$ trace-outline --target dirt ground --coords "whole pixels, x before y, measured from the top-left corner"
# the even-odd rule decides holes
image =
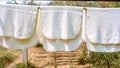
[[[74,51],[68,52],[63,52],[65,51],[61,52],[49,52],[45,51],[42,47],[32,47],[28,49],[28,61],[32,62],[36,67],[37,68],[91,68],[89,64],[84,65],[80,65],[78,62],[78,57],[79,59],[80,54],[83,50],[83,48],[81,47]],[[16,63],[22,62],[22,51],[17,50],[19,51],[11,50],[10,52],[18,56],[13,63],[12,63],[7,67],[9,68],[15,64]]]

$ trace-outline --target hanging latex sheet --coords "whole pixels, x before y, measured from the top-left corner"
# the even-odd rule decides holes
[[[48,51],[71,51],[76,49],[80,46],[81,42],[81,34],[82,26],[81,28],[82,24],[82,9],[81,7],[61,6],[51,6],[43,7],[44,6],[40,7],[40,22],[39,22],[41,25],[42,41],[44,49]]]
[[[120,51],[120,8],[87,8],[86,15],[86,25],[85,23],[86,29],[86,35],[87,41],[86,39],[87,44],[87,48],[91,51],[100,52],[115,52]]]
[[[37,8],[39,7],[33,6],[35,7],[31,6],[27,6],[13,5],[4,5],[0,4],[0,46],[2,46],[6,48],[19,49],[27,48],[32,46],[36,44],[37,44],[37,40],[36,27],[36,18]]]

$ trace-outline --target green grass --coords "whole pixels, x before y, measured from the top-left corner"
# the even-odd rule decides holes
[[[80,62],[78,63],[83,65],[88,64],[92,64],[92,68],[120,68],[120,52],[116,52],[106,53],[95,52],[91,52],[91,56],[89,57],[88,58],[87,52],[86,48],[87,49],[86,47],[82,54],[80,54],[78,61]]]
[[[28,61],[28,66],[26,67],[25,64],[21,63],[18,63],[14,65],[13,66],[12,68],[35,68],[35,65],[33,63],[29,62]]]
[[[0,53],[2,53],[7,50],[7,49],[0,46]]]
[[[120,52],[108,53],[102,53],[92,52],[91,56],[91,60],[90,60],[94,67],[97,68],[120,68]]]
[[[0,68],[4,68],[12,62],[14,61],[15,55],[14,55],[10,53],[0,53]]]

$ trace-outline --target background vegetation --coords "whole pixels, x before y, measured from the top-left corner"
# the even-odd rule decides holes
[[[120,2],[112,1],[107,1],[109,2],[105,1],[53,1],[55,2],[51,2],[47,5],[55,5],[66,6],[64,5],[71,6],[75,6],[88,7],[106,7],[104,8],[109,7],[120,7]]]

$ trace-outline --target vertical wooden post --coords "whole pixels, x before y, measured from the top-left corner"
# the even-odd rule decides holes
[[[22,58],[24,65],[25,63],[26,68],[28,65],[28,52],[27,48],[26,48],[22,50],[22,56],[23,60]]]
[[[85,26],[87,21],[87,8],[85,6],[83,9],[83,21],[84,31],[85,37],[84,35],[84,41],[85,39],[87,43],[89,41],[85,38],[87,38],[86,35],[87,36],[85,32],[86,30]],[[88,54],[89,60],[91,58],[91,54],[92,52],[88,50]]]
[[[91,58],[91,51],[88,50],[88,56],[90,60]]]
[[[56,59],[56,53],[54,51],[54,67],[57,68]]]

